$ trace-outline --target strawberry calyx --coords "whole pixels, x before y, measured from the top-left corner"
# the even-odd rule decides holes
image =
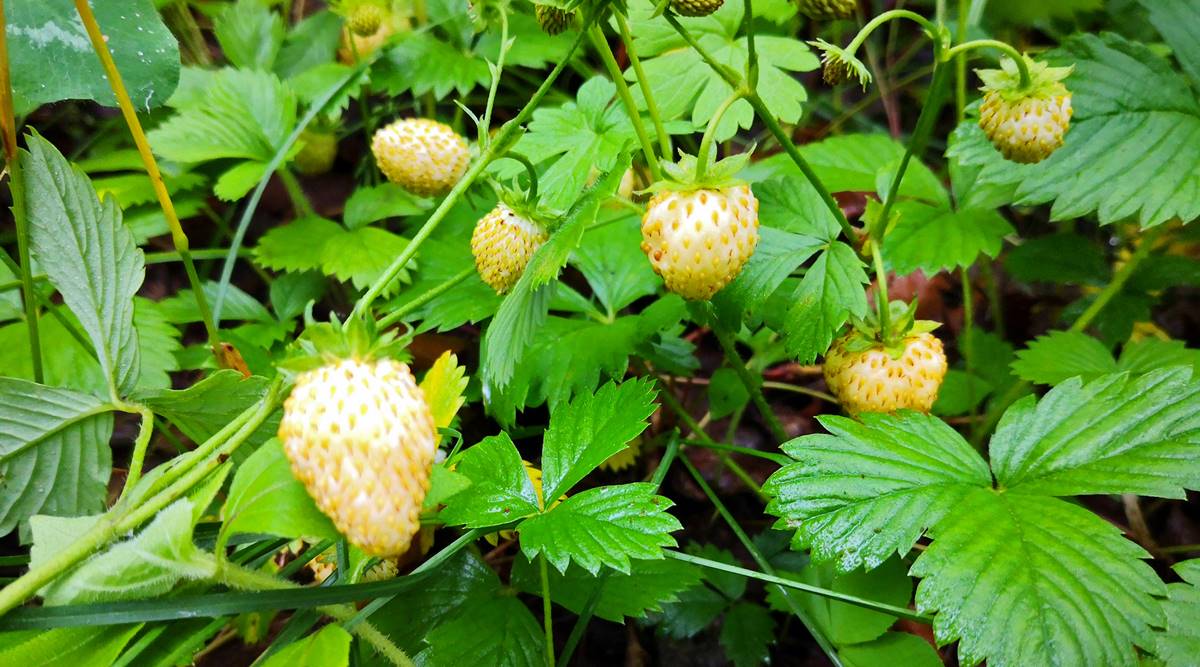
[[[1029,86],[1022,86],[1020,72],[1017,62],[1011,58],[1002,58],[999,69],[980,69],[975,72],[983,82],[982,91],[999,94],[1005,101],[1014,102],[1026,99],[1051,99],[1070,94],[1063,81],[1074,72],[1074,65],[1063,67],[1052,67],[1047,63],[1037,61],[1025,55],[1021,55],[1029,75]]]
[[[830,85],[836,85],[852,81],[858,82],[864,90],[872,80],[870,72],[864,63],[855,56],[853,51],[839,47],[821,39],[816,39],[807,43],[821,52],[823,80]]]
[[[735,177],[747,166],[753,150],[737,154],[716,161],[709,159],[709,164],[705,170],[698,169],[698,161],[696,157],[681,151],[681,157],[677,163],[662,163],[664,178],[645,189],[638,191],[638,194],[653,194],[664,191],[686,192],[700,190],[720,190],[747,184],[745,180]]]
[[[305,313],[305,329],[289,348],[284,358],[276,364],[280,371],[292,375],[307,371],[348,359],[364,362],[387,358],[407,363],[410,357],[406,349],[414,336],[411,330],[400,336],[395,329],[379,332],[372,318],[352,318],[343,323],[331,312],[329,323],[314,321],[311,310],[314,303],[310,302]]]
[[[897,300],[889,302],[889,323],[887,332],[881,327],[876,309],[868,309],[867,317],[861,318],[851,315],[850,330],[843,347],[849,352],[858,353],[873,349],[883,349],[894,359],[899,359],[904,353],[906,339],[912,336],[931,332],[939,327],[941,323],[929,320],[917,320],[915,316],[917,308],[917,300],[908,303]]]

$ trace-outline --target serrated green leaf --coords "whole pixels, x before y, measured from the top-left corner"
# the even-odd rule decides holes
[[[771,498],[766,511],[781,518],[777,526],[797,529],[792,546],[797,549],[811,548],[814,560],[835,562],[839,570],[847,571],[863,565],[872,569],[895,553],[906,554],[929,527],[948,514],[974,488],[990,485],[992,477],[983,459],[953,429],[940,420],[919,413],[903,412],[895,416],[862,414],[862,423],[831,415],[819,419],[830,433],[800,437],[783,445],[784,452],[798,461],[779,469],[762,488]]]
[[[805,145],[800,149],[803,156],[818,173],[823,184],[832,192],[876,192],[882,172],[894,171],[905,152],[905,145],[886,134],[880,133],[840,135]],[[937,177],[920,161],[912,160],[898,195],[945,203],[947,196]],[[786,175],[790,183],[803,191],[808,180],[786,154],[781,153],[756,163],[748,169],[754,176],[775,178]],[[829,227],[831,234],[836,234],[839,227]],[[827,222],[836,225],[836,220],[829,217]],[[812,197],[806,193],[805,198]]]
[[[658,623],[660,631],[673,638],[682,639],[694,636],[709,626],[727,607],[729,601],[719,593],[704,585],[699,585],[680,592],[676,602],[664,604],[662,613]],[[636,565],[648,561],[635,561]]]
[[[713,297],[712,302],[719,317],[735,328],[740,328],[742,312],[755,313],[785,280],[824,245],[818,238],[760,226],[760,241],[754,253],[735,279]]]
[[[173,424],[187,437],[198,443],[207,439],[229,423],[235,417],[261,398],[266,390],[268,380],[259,376],[243,377],[240,372],[226,369],[218,370],[185,390],[160,390],[139,394],[136,399]]]
[[[316,217],[304,217],[274,228],[260,239],[255,249],[255,260],[266,268],[291,271],[317,270],[344,282],[351,282],[356,288],[364,289],[374,282],[408,243],[407,239],[380,228],[366,227],[349,230],[333,221]],[[396,280],[407,282],[410,277],[407,269],[401,271]]]
[[[55,605],[152,597],[169,592],[180,580],[209,578],[214,574],[215,560],[201,554],[192,542],[192,531],[195,522],[192,502],[185,498],[173,503],[155,516],[154,520],[135,537],[115,545],[79,565],[43,589],[42,596],[47,605]],[[38,548],[36,523],[34,549]]]
[[[1182,341],[1150,338],[1125,344],[1117,364],[1119,370],[1139,374],[1162,368],[1173,366],[1192,366],[1195,373],[1200,373],[1200,350],[1187,348]]]
[[[841,647],[838,653],[845,667],[893,667],[900,665],[907,667],[942,667],[943,662],[937,651],[922,637],[904,632],[887,632],[878,639],[869,642]]]
[[[438,39],[431,32],[411,32],[403,38],[381,58],[375,66],[372,81],[394,96],[407,92],[419,96],[431,93],[438,99],[445,99],[452,91],[463,97],[477,86],[486,85],[490,80],[490,70],[485,60]],[[429,67],[428,63],[437,63],[438,67]]]
[[[866,315],[867,303],[863,286],[868,280],[862,262],[851,247],[839,241],[834,241],[820,254],[806,273],[792,299],[792,304],[786,316],[786,323],[782,332],[788,353],[802,363],[810,363],[827,351],[837,330],[848,321],[850,315],[861,317]]]
[[[122,625],[116,626],[58,628],[49,631],[35,630],[0,633],[0,663],[7,664],[46,667],[111,667],[121,652],[139,631],[141,625]]]
[[[213,22],[213,31],[227,60],[233,65],[241,69],[271,70],[283,42],[285,30],[282,18],[259,0],[238,0],[233,4],[227,6]]]
[[[456,471],[470,480],[472,486],[446,500],[447,506],[440,514],[441,519],[450,524],[460,524],[471,528],[497,526],[540,512],[541,504],[537,493],[526,471],[519,454],[507,433],[503,432],[495,436],[491,436],[464,451],[456,462]]]
[[[594,395],[585,393],[554,411],[544,437],[542,460],[543,484],[548,498],[557,498],[566,493],[589,473],[610,457],[622,450],[648,426],[648,418],[656,408],[655,397],[657,393],[653,379],[642,379],[604,385]]]
[[[943,417],[964,415],[977,408],[981,402],[993,392],[994,387],[985,380],[977,375],[951,368],[947,373],[939,390],[938,397],[931,410],[933,414]]]
[[[1162,612],[1155,597],[1165,594],[1165,587],[1143,559],[1149,554],[1123,537],[1117,528],[1081,507],[1058,499],[978,488],[962,498],[958,507],[931,530],[934,541],[914,563],[910,574],[923,578],[915,595],[919,612],[937,611],[933,628],[939,644],[959,640],[959,664],[970,667],[984,660],[996,667],[1060,664],[1130,666],[1137,664],[1131,645],[1148,636],[1150,626],[1162,623]]]
[[[1193,196],[1200,186],[1200,117],[1200,104],[1185,78],[1174,72],[1168,62],[1145,46],[1108,32],[1100,36],[1086,34],[1070,38],[1047,59],[1054,65],[1073,65],[1077,68],[1065,84],[1072,90],[1075,113],[1063,147],[1037,165],[1020,165],[1005,161],[989,144],[973,118],[968,118],[956,131],[957,136],[949,155],[963,164],[981,167],[977,179],[985,183],[1015,185],[1014,204],[1031,205],[1053,201],[1051,219],[1069,220],[1095,213],[1102,225],[1135,218],[1144,229],[1178,217],[1185,221],[1200,217],[1200,200]]]
[[[1024,350],[1017,353],[1017,358],[1012,364],[1012,370],[1019,377],[1027,381],[1040,384],[1056,385],[1072,377],[1081,376],[1086,382],[1100,376],[1118,371],[1117,363],[1104,345],[1095,338],[1082,333],[1070,331],[1054,331],[1037,338]]]
[[[627,574],[631,572],[630,559],[662,559],[662,547],[675,546],[675,540],[668,534],[682,528],[678,520],[666,512],[673,504],[669,499],[655,495],[656,488],[650,483],[631,483],[626,485],[591,488],[571,497],[545,512],[524,521],[518,528],[522,551],[530,560],[541,554],[562,573],[571,562],[595,575],[603,565]]]
[[[32,255],[59,291],[93,345],[113,397],[127,394],[137,382],[139,359],[137,332],[133,325],[133,297],[144,279],[144,257],[127,228],[122,224],[121,211],[111,197],[101,202],[87,177],[76,167],[72,166],[50,142],[35,134],[27,136],[28,152],[21,153],[27,188],[35,194],[28,203],[29,232]]]
[[[270,302],[277,318],[282,321],[289,320],[302,314],[309,302],[317,300],[325,293],[326,279],[316,271],[303,271],[301,272],[288,272],[279,276],[271,283],[269,291]],[[228,296],[222,311],[230,306]],[[223,311],[223,317],[228,317]]]
[[[135,296],[133,322],[138,334],[140,365],[136,391],[171,388],[170,372],[179,370],[179,364],[175,355],[183,348],[180,342],[181,332],[169,322],[158,303]]]
[[[113,419],[110,406],[87,394],[49,387],[11,378],[0,378],[0,534],[7,534],[20,523],[37,514],[74,516],[103,510],[113,458],[108,443],[112,433]]]
[[[222,531],[227,534],[246,533],[257,533],[289,538],[307,538],[314,542],[323,539],[340,539],[340,534],[327,517],[318,510],[303,484],[297,480],[279,441],[272,438],[239,466],[231,484],[222,513],[223,521]]]
[[[228,285],[222,311],[222,321],[245,321],[271,323],[275,321],[266,308],[253,297],[234,285]],[[189,288],[178,292],[173,296],[158,303],[160,309],[170,322],[180,324],[201,321],[201,316],[193,293]],[[210,305],[218,292],[218,283],[214,281],[204,281],[202,288]]]
[[[901,607],[907,607],[913,595],[913,584],[907,573],[907,565],[900,558],[892,557],[876,568],[869,571],[855,571],[838,574],[830,564],[810,564],[795,577],[800,581],[851,595]],[[809,616],[831,641],[839,647],[871,641],[883,635],[897,620],[894,616],[837,601],[811,596],[796,596],[800,604],[809,611]],[[773,586],[768,592],[768,599],[776,610],[787,612],[791,609],[779,593],[783,590]]]
[[[583,273],[596,297],[609,313],[616,313],[640,298],[654,293],[660,283],[641,250],[640,220],[621,211],[621,217],[614,222],[608,222],[597,228],[586,232],[579,247],[572,256],[571,263]]]
[[[726,655],[737,667],[754,667],[769,659],[769,645],[775,641],[775,623],[767,609],[757,604],[742,601],[733,605],[725,615],[719,640]]]
[[[884,256],[898,274],[907,274],[919,269],[931,274],[948,269],[971,266],[981,255],[994,258],[999,254],[1005,236],[1016,231],[999,213],[992,209],[956,210],[934,207],[913,200],[896,204],[895,215],[899,217],[894,227],[889,231],[884,242]]]
[[[1168,667],[1184,667],[1194,663],[1196,656],[1200,655],[1200,558],[1175,564],[1172,569],[1183,579],[1183,583],[1172,583],[1167,586],[1167,599],[1162,602],[1164,612],[1166,616],[1166,628],[1156,634],[1155,654],[1165,662]]]
[[[371,187],[360,187],[346,200],[343,220],[346,227],[354,230],[386,218],[418,215],[429,208],[429,201],[415,196],[397,185],[389,182]]]
[[[262,663],[262,667],[346,667],[349,663],[351,642],[353,638],[349,633],[336,624],[331,624],[309,636],[288,645],[272,655]]]
[[[494,290],[480,279],[477,272],[473,271],[454,287],[414,310],[408,321],[418,322],[422,330],[450,331],[466,323],[476,323],[495,315],[503,299]],[[383,311],[402,306],[474,267],[474,259],[470,249],[469,234],[449,241],[430,237],[421,247],[419,256],[420,265],[414,270],[412,284],[402,287],[398,296]]]
[[[6,6],[6,28],[13,89],[18,115],[25,115],[38,105],[68,99],[91,99],[108,106],[116,106],[116,100],[78,14],[71,3],[24,0]],[[95,4],[93,11],[130,97],[136,108],[147,110],[161,105],[172,95],[180,76],[180,56],[177,40],[164,24],[152,0],[120,0]]]
[[[732,91],[726,82],[708,66],[695,50],[684,47],[685,43],[661,17],[650,19],[654,7],[648,5],[635,5],[630,8],[630,21],[636,45],[644,61],[645,74],[664,119],[686,118],[696,127],[703,127]],[[817,70],[819,61],[803,42],[790,38],[758,32],[755,41],[759,71],[758,91],[770,113],[784,123],[795,123],[800,119],[808,93],[793,73]],[[736,71],[745,71],[748,55],[747,38],[738,36],[744,10],[741,3],[728,2],[710,16],[689,21],[689,29],[714,59]],[[734,135],[739,127],[749,129],[755,114],[746,100],[739,100],[728,109],[717,130],[716,139],[722,141]],[[640,89],[634,88],[635,98],[643,105]],[[627,79],[634,80],[632,68],[625,75]]]
[[[633,560],[628,574],[607,571],[599,577],[574,564],[563,573],[549,569],[550,592],[553,601],[577,614],[581,613],[596,589],[601,588],[594,611],[596,617],[621,624],[626,618],[644,618],[648,612],[683,604],[682,593],[700,582],[701,572],[694,566],[674,560]],[[538,565],[519,557],[513,563],[512,586],[529,594],[541,595],[541,583]],[[681,603],[670,602],[678,599]]]
[[[1089,283],[1102,283],[1107,281],[1111,272],[1103,252],[1098,246],[1087,239],[1074,233],[1065,233],[1049,236],[1027,239],[1007,253],[1005,259],[1005,268],[1014,278],[1026,282]]]
[[[515,597],[493,597],[473,603],[459,614],[447,620],[430,632],[426,639],[431,647],[432,663],[449,665],[478,664],[500,667],[539,667],[545,664],[545,644],[541,626],[526,606]]]
[[[1200,84],[1200,46],[1195,38],[1193,27],[1200,24],[1200,6],[1186,0],[1137,0],[1148,12],[1150,21],[1173,50],[1173,54],[1196,84]]]
[[[1200,424],[1200,413],[1194,408],[1200,400],[1200,381],[1192,377],[1191,369],[1175,367],[1133,377],[1123,374],[1105,376],[1086,384],[1076,378],[1061,383],[1036,403],[1031,396],[1013,405],[1002,418],[988,448],[997,483],[1017,494],[1076,495],[1111,493],[1128,493],[1171,498],[1184,498],[1184,488],[1200,488],[1200,442],[1195,433]]]

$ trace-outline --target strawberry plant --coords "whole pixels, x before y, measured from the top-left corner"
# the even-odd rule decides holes
[[[0,664],[57,665],[823,665],[866,666],[1200,665],[1200,46],[1200,7],[1192,0],[927,0],[909,3],[878,0],[12,0],[0,3],[0,106],[7,217],[0,244]]]

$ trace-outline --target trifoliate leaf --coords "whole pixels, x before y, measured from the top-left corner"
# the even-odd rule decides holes
[[[769,659],[769,647],[775,640],[775,623],[767,609],[751,602],[739,601],[733,605],[725,615],[722,624],[719,640],[727,658],[737,667],[755,667]]]
[[[826,416],[819,419],[830,433],[804,436],[783,445],[784,452],[796,460],[775,473],[762,488],[772,497],[766,512],[781,517],[776,527],[795,528],[794,549],[811,548],[814,560],[833,561],[842,572],[864,565],[873,569],[894,553],[906,554],[927,529],[949,513],[973,488],[990,485],[991,476],[984,461],[952,428],[936,418],[909,412],[893,416],[863,414],[861,423],[842,417]]]
[[[810,363],[827,351],[837,330],[852,316],[864,317],[868,308],[863,286],[868,280],[862,262],[851,247],[839,241],[833,241],[817,258],[808,270],[795,293],[782,330],[788,352],[801,363]]]
[[[1165,594],[1165,587],[1143,559],[1149,554],[1123,537],[1117,528],[1083,508],[1058,499],[978,487],[962,498],[957,508],[930,529],[934,541],[915,562],[910,573],[923,579],[917,589],[916,600],[918,612],[936,612],[933,629],[940,644],[958,640],[959,663],[971,667],[984,660],[995,667],[1066,664],[1097,664],[1134,667],[1137,658],[1131,645],[1148,637],[1150,626],[1162,624],[1162,612],[1155,597]]]
[[[1193,663],[1200,650],[1200,559],[1194,559],[1176,564],[1173,569],[1185,582],[1168,584],[1168,599],[1161,602],[1166,616],[1166,628],[1155,635],[1156,641],[1152,651],[1170,667],[1183,667]]]
[[[599,577],[574,564],[563,573],[550,569],[549,574],[551,597],[553,601],[577,614],[581,613],[596,589],[600,589],[594,612],[598,618],[620,623],[626,618],[644,618],[647,613],[669,606],[678,606],[671,601],[682,600],[683,592],[700,582],[701,573],[697,567],[675,560],[631,560],[630,572],[626,574],[607,570]],[[529,594],[541,594],[540,572],[537,565],[523,558],[518,558],[513,562],[512,585]]]
[[[820,197],[812,184],[807,179],[790,174],[753,184],[753,191],[760,203],[760,233],[764,232],[767,227],[827,241],[835,240],[840,232],[839,224],[826,204]],[[756,252],[768,249],[770,244],[763,242]]]
[[[109,441],[113,426],[112,407],[90,395],[10,378],[0,378],[0,534],[7,534],[20,523],[35,515],[74,516],[96,512],[103,509],[112,463]]]
[[[1016,231],[995,209],[956,210],[931,206],[915,201],[898,202],[894,209],[895,225],[887,234],[883,250],[884,256],[897,274],[908,274],[919,269],[931,274],[950,269],[971,266],[981,255],[994,258],[999,254],[1004,237]]]
[[[456,461],[456,471],[469,479],[472,486],[446,500],[447,507],[440,512],[440,518],[450,524],[461,524],[472,528],[498,526],[540,511],[539,498],[522,462],[520,455],[508,435],[502,432],[466,449]]]
[[[140,358],[137,335],[133,320],[134,311],[133,296],[142,284],[145,274],[143,253],[122,221],[121,211],[112,197],[100,202],[89,180],[82,171],[70,164],[54,146],[39,135],[27,135],[28,151],[21,154],[27,189],[36,194],[28,201],[29,234],[32,256],[58,290],[90,340],[103,369],[110,393],[114,396],[126,395],[137,383]]]
[[[571,497],[544,513],[528,519],[518,527],[522,551],[529,560],[541,554],[562,573],[571,562],[595,575],[603,565],[627,574],[631,571],[630,559],[662,559],[662,547],[674,547],[675,541],[669,534],[682,528],[679,521],[665,511],[674,504],[667,498],[655,495],[656,487],[648,483],[632,483],[624,485],[592,488]]]
[[[648,379],[606,384],[593,394],[584,393],[552,412],[549,426],[545,432],[542,457],[543,482],[547,497],[556,498],[566,493],[589,473],[610,457],[623,449],[648,426],[647,418],[655,411],[655,383]]]
[[[694,49],[684,48],[686,44],[661,17],[652,19],[653,5],[632,5],[630,14],[632,30],[648,81],[663,117],[669,119],[685,118],[698,128],[703,127],[733,91],[719,75],[713,71]],[[793,73],[817,70],[820,61],[803,43],[790,37],[772,35],[758,32],[755,41],[759,71],[758,91],[770,113],[784,123],[795,123],[800,119],[807,93]],[[714,59],[738,72],[745,72],[749,48],[745,36],[738,37],[745,8],[740,3],[727,2],[711,16],[689,22],[688,28]],[[740,99],[727,110],[717,131],[716,139],[722,141],[734,135],[738,128],[749,128],[755,116],[750,104]],[[641,91],[635,87],[634,94],[642,105]],[[626,74],[626,79],[635,79],[631,68]]]
[[[330,220],[316,217],[304,217],[274,228],[261,238],[255,249],[255,256],[258,263],[264,267],[277,270],[298,271],[315,269],[364,290],[377,279],[409,242],[406,238],[376,227],[366,227],[350,230]],[[400,271],[397,280],[409,281],[408,269]]]
[[[329,519],[319,510],[301,482],[295,477],[279,440],[272,437],[239,466],[231,484],[226,502],[222,511],[222,531],[227,534],[250,533],[273,535],[288,538],[305,538],[317,541],[324,539],[339,539],[340,535]]]
[[[1014,203],[1026,205],[1054,202],[1051,211],[1052,220],[1070,220],[1095,213],[1103,225],[1135,217],[1144,229],[1176,218],[1190,220],[1200,216],[1200,200],[1193,196],[1200,186],[1200,144],[1193,140],[1200,131],[1200,104],[1185,78],[1173,71],[1169,63],[1147,47],[1111,33],[1073,37],[1048,58],[1052,65],[1075,65],[1076,71],[1066,83],[1073,92],[1074,118],[1064,146],[1038,165],[1020,165],[1005,161],[988,142],[973,117],[958,127],[950,155],[962,164],[981,166],[977,179],[985,183],[1015,184]],[[1159,147],[1148,158],[1145,146]]]
[[[1017,376],[1027,381],[1040,384],[1056,385],[1071,377],[1082,376],[1086,382],[1101,375],[1118,372],[1117,364],[1105,346],[1095,338],[1082,333],[1069,331],[1053,331],[1038,338],[1029,344],[1028,348],[1017,353],[1017,360],[1012,363],[1012,370]]]
[[[1133,377],[1123,374],[1105,376],[1086,384],[1077,378],[1061,383],[1036,403],[1032,396],[1015,403],[1000,420],[990,446],[991,464],[998,484],[1014,493],[1056,495],[1127,493],[1172,498],[1184,498],[1184,488],[1200,488],[1200,443],[1194,432],[1200,425],[1200,413],[1194,408],[1200,400],[1200,380],[1193,378],[1191,369],[1175,367]]]

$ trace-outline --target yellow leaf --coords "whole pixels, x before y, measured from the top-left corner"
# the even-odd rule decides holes
[[[449,427],[464,402],[463,394],[468,383],[464,367],[457,364],[457,359],[455,355],[446,350],[435,362],[425,376],[420,385],[435,421],[435,426],[439,429]],[[440,445],[440,434],[438,440]]]

